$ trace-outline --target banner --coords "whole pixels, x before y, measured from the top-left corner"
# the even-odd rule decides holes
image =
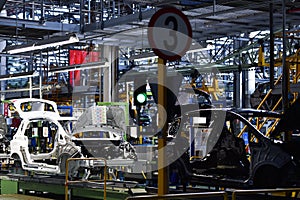
[[[99,56],[100,55],[99,52],[90,51],[90,52],[83,50],[71,49],[73,50],[69,50],[69,65],[81,64],[85,63],[96,62],[100,61]],[[77,86],[81,85],[81,81],[80,83],[81,78],[81,74],[80,70],[77,70],[69,72],[69,81],[71,86]]]

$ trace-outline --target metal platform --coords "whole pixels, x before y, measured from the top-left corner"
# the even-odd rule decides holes
[[[0,176],[1,184],[1,190],[0,199],[7,200],[30,200],[43,200],[64,199],[65,191],[65,176],[36,175],[32,176],[12,174],[9,174],[4,176]],[[167,194],[164,199],[172,199],[177,195],[176,199],[195,199],[208,200],[212,199],[241,200],[257,200],[262,199],[279,200],[300,199],[300,195],[299,194],[300,188],[287,188],[251,190],[240,190],[215,188],[215,190],[211,188],[204,188],[187,187],[187,193],[183,193],[181,189],[176,187],[176,189],[170,189],[170,194]],[[161,199],[157,197],[157,188],[144,188],[138,187],[137,182],[131,181],[122,181],[108,180],[106,188],[107,200],[144,199]],[[78,182],[78,183],[68,185],[71,190],[72,200],[87,199],[85,200],[99,199],[103,199],[104,192],[103,187],[103,182]]]
[[[65,176],[57,176],[37,175],[31,176],[12,174],[8,174],[8,175],[0,177],[1,181],[1,195],[8,194],[16,194],[20,193],[25,194],[30,194],[31,192],[39,194],[47,194],[52,195],[59,196],[63,199],[65,192]],[[72,199],[103,199],[103,183],[87,182],[81,182],[79,183],[68,185],[71,190]],[[108,180],[106,190],[107,196],[107,200],[115,200],[124,199],[129,196],[128,192],[130,188],[134,188],[137,186],[137,182],[124,181],[120,181]]]

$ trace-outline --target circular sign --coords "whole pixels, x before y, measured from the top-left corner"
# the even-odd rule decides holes
[[[173,61],[180,59],[186,52],[190,47],[192,40],[192,29],[188,19],[181,11],[173,7],[167,7],[159,10],[154,14],[150,20],[148,27],[148,37],[149,43],[155,54],[161,58],[166,60]]]

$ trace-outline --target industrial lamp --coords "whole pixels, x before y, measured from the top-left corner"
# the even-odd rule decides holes
[[[16,54],[21,53],[38,50],[44,49],[49,47],[53,47],[65,45],[74,43],[79,42],[79,38],[75,35],[77,34],[72,34],[72,35],[56,37],[51,38],[47,40],[44,40],[36,42],[30,44],[7,47],[5,51],[9,54]]]
[[[103,62],[94,62],[90,63],[78,64],[62,67],[56,67],[49,70],[49,72],[58,73],[68,72],[77,70],[81,70],[97,68],[102,68],[109,67],[109,63],[105,61],[101,61]]]

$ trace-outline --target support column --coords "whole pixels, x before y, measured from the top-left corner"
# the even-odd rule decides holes
[[[103,101],[106,102],[114,102],[115,100],[115,96],[114,92],[113,87],[115,87],[116,81],[116,72],[117,72],[116,68],[118,65],[117,61],[118,55],[118,51],[119,47],[113,46],[103,46],[103,56],[109,64],[109,67],[104,69],[103,74]]]
[[[246,101],[247,99],[246,106],[247,107],[251,108],[249,107],[251,107],[250,100],[250,96],[255,90],[256,86],[255,82],[256,84],[255,72],[255,68],[253,67],[254,68],[250,68],[247,74],[248,74],[248,82],[247,80],[248,84],[247,96]]]
[[[6,73],[6,57],[2,56],[1,58],[0,56],[0,75],[5,75]],[[5,91],[5,81],[0,81],[1,86],[0,87],[1,87],[1,91]],[[0,111],[1,114],[5,113],[4,112],[4,104],[1,104]],[[5,93],[0,93],[1,97],[0,95],[0,99],[1,101],[5,99]],[[0,43],[2,43],[1,41]]]
[[[241,74],[242,74],[242,91],[241,89],[242,97],[242,108],[245,108],[249,105],[247,105],[249,101],[248,100],[247,98],[248,94],[248,72],[244,70]]]
[[[238,71],[234,72],[234,77],[233,88],[234,92],[233,97],[234,97],[233,102],[233,106],[237,108],[241,108],[243,106],[242,103],[243,98],[242,85],[244,84],[242,81],[243,76],[241,68],[242,62],[242,54],[238,54],[240,55],[234,60],[234,64],[237,64],[238,66]],[[234,49],[236,49],[240,48],[240,41],[236,41],[232,44],[234,45]]]
[[[289,66],[286,65],[286,53],[287,47],[286,43],[287,41],[286,34],[286,29],[285,31],[286,25],[286,11],[285,2],[286,1],[282,0],[282,20],[283,18],[282,25],[283,43],[282,66],[282,70],[283,68],[282,75],[282,94],[283,100],[282,98],[283,110],[284,112],[288,109],[289,105],[288,95],[289,93]]]
[[[84,29],[84,15],[83,11],[84,7],[84,0],[80,0],[80,8],[79,13],[80,11],[79,16],[80,14],[79,24],[80,22],[79,27],[80,27],[79,30],[80,28],[80,33],[83,33],[84,32],[83,27]]]
[[[270,89],[273,89],[274,87],[274,36],[273,19],[273,3],[270,3],[270,17],[269,21],[270,27],[269,26],[270,30]]]
[[[242,75],[242,74],[240,70],[235,72],[234,73],[233,90],[233,106],[236,108],[241,108],[241,102],[242,96],[241,89],[242,81],[241,83]]]

